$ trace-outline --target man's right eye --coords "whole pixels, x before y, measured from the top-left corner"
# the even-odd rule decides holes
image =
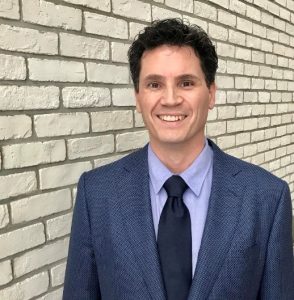
[[[150,82],[150,84],[149,82],[147,86],[152,89],[158,89],[160,86],[158,82]]]

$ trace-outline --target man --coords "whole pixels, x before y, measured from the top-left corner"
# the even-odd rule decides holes
[[[216,299],[224,300],[247,299],[294,299],[294,273],[291,230],[292,211],[289,189],[286,183],[262,169],[225,154],[211,141],[205,138],[204,129],[208,112],[215,105],[215,75],[217,67],[217,57],[214,47],[205,32],[197,26],[190,26],[177,19],[168,19],[155,22],[137,37],[129,51],[130,68],[135,88],[137,110],[141,112],[150,137],[150,143],[142,149],[114,163],[83,174],[79,182],[77,199],[74,214],[64,290],[64,299],[143,300],[155,300]]]

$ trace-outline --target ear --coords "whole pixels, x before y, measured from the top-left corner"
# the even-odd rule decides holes
[[[209,108],[210,110],[214,108],[215,104],[215,100],[216,90],[217,88],[215,82],[211,83],[211,84],[209,88]]]
[[[137,112],[141,113],[142,112],[140,102],[139,96],[139,92],[135,91],[134,94],[135,94],[136,104],[136,108]]]

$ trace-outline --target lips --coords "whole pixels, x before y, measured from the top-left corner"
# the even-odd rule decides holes
[[[186,115],[158,115],[158,118],[163,121],[170,122],[175,122],[184,120],[186,117]]]

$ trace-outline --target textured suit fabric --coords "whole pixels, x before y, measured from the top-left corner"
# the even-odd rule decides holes
[[[294,270],[291,228],[292,213],[289,187],[286,183],[262,169],[232,157],[223,152],[213,143],[209,141],[214,153],[212,188],[206,222],[194,276],[188,300],[204,299],[215,300],[255,299],[274,300],[279,299],[294,300]],[[74,213],[64,289],[64,300],[86,299],[119,300],[166,300],[164,292],[150,204],[147,152],[146,147],[116,162],[85,173],[80,178],[76,203]]]

